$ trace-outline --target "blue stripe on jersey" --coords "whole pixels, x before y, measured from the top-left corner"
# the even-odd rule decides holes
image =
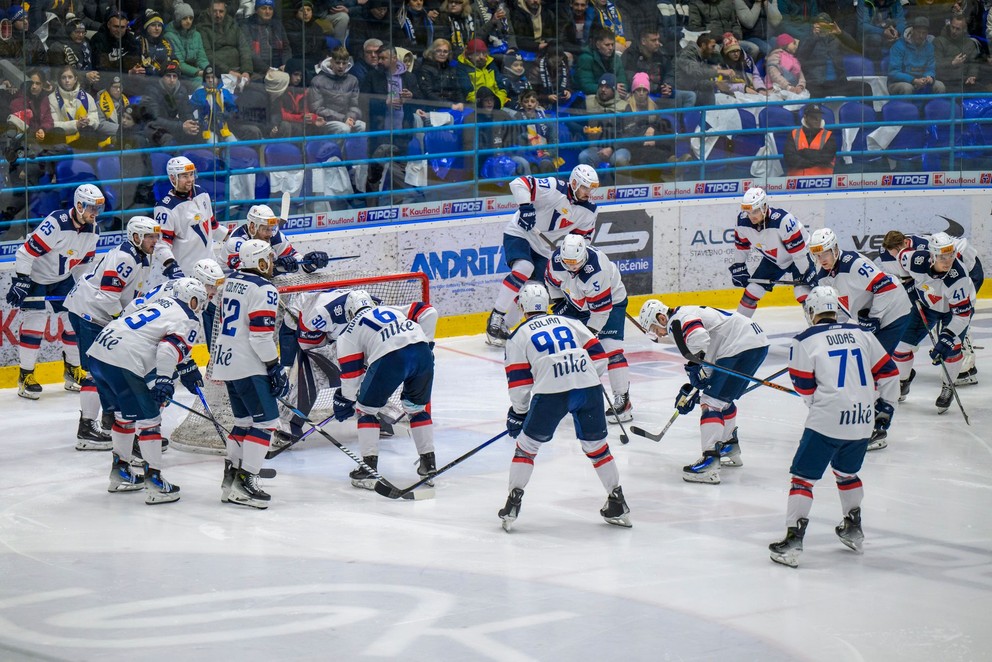
[[[811,373],[799,371],[789,368],[789,374],[792,382],[797,392],[803,395],[810,395],[816,390],[816,383],[815,376]]]
[[[526,363],[520,364],[511,364],[505,368],[509,388],[513,388],[526,385],[533,383],[533,376],[530,365]]]

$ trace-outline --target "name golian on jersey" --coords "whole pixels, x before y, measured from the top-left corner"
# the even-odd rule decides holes
[[[279,303],[279,293],[269,280],[253,273],[235,272],[228,277],[223,286],[219,314],[222,318],[221,328],[211,347],[212,378],[226,381],[267,374],[266,363],[277,360],[278,354],[275,336],[276,317]]]

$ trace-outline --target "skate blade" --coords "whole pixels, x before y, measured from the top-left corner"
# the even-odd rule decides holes
[[[734,468],[743,466],[743,461],[739,458],[734,458],[726,457],[721,459],[721,466],[724,467],[734,467]]]
[[[772,552],[770,555],[771,560],[779,564],[794,568],[798,568],[798,563],[799,555],[795,553],[787,554],[781,554]]]
[[[109,451],[113,449],[112,442],[98,442],[78,440],[75,446],[75,450],[80,451]]]
[[[502,527],[505,532],[510,532],[515,522],[516,517],[502,517]]]
[[[691,474],[683,473],[683,479],[685,482],[706,484],[720,484],[720,478],[719,474]]]
[[[487,334],[485,341],[487,345],[494,347],[501,348],[505,347],[506,341],[502,339],[494,338]]]
[[[177,492],[172,494],[147,495],[145,501],[146,505],[154,505],[166,503],[171,503],[179,500],[180,496]]]
[[[848,548],[860,555],[864,554],[863,553],[863,541],[858,541],[841,538],[840,537],[840,541]]]
[[[33,400],[40,400],[40,394],[31,393],[26,391],[18,391],[18,395],[23,398]]]
[[[249,498],[242,497],[231,495],[228,500],[228,503],[240,506],[249,507],[261,510],[268,509],[268,502],[260,501]]]
[[[123,483],[115,485],[111,484],[108,488],[108,493],[121,493],[138,491],[140,490],[145,490],[143,482],[134,484],[128,483]]]
[[[353,487],[374,491],[377,479],[373,478],[369,478],[367,479],[351,479],[351,483]]]
[[[81,388],[78,384],[74,383],[67,382],[63,385],[65,390],[71,392],[80,392]]]
[[[632,522],[627,514],[617,517],[604,517],[605,522],[612,525],[620,526],[626,528],[632,528]]]
[[[867,451],[873,451],[885,449],[888,446],[887,441],[883,440],[878,440],[870,443],[867,447]]]

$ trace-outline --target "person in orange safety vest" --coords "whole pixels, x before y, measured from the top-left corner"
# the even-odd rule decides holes
[[[792,131],[786,140],[783,155],[788,176],[807,176],[830,175],[834,173],[835,158],[838,147],[835,133],[825,128],[820,108],[813,104],[805,106],[801,127]]]

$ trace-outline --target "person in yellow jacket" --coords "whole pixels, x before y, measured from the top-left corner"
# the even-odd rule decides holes
[[[464,51],[457,59],[457,66],[459,82],[466,95],[466,102],[474,102],[476,93],[481,87],[486,87],[493,91],[499,100],[501,106],[506,104],[509,98],[506,89],[506,83],[505,78],[490,55],[487,47],[484,41],[480,39],[472,39],[467,45]]]
[[[833,174],[837,149],[837,138],[834,131],[826,129],[820,108],[814,104],[809,104],[804,109],[801,127],[792,131],[786,140],[783,153],[787,174],[791,176],[828,176]]]

